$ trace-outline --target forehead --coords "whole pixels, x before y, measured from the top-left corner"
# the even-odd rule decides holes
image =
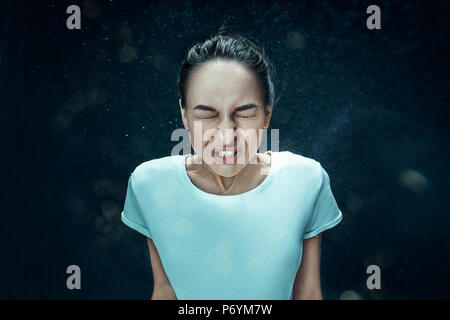
[[[186,94],[188,103],[192,105],[202,104],[217,107],[235,104],[257,102],[262,103],[262,93],[256,75],[249,69],[243,65],[234,61],[218,60],[216,61],[210,61],[199,66],[191,73]]]

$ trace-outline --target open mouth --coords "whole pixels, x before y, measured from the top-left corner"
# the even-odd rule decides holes
[[[213,149],[211,152],[211,156],[217,160],[217,162],[222,163],[235,163],[237,160],[238,151],[236,150],[219,150]]]

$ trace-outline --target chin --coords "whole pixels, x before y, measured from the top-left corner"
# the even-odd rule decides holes
[[[210,169],[215,173],[218,175],[225,177],[232,177],[236,175],[242,170],[245,165],[231,164],[212,164],[214,165],[210,165]]]

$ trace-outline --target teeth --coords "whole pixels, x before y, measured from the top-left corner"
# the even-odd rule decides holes
[[[228,157],[233,156],[234,152],[232,151],[220,151],[219,153],[221,157]]]

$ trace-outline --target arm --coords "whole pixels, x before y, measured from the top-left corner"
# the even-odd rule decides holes
[[[152,240],[147,237],[147,243],[149,248],[151,263],[152,270],[153,274],[154,284],[153,294],[150,300],[178,300],[175,293],[162,266],[160,258],[155,246]]]
[[[294,282],[292,300],[323,300],[322,296],[320,280],[320,265],[321,243],[321,234],[311,238],[303,240],[303,254],[301,263]]]

